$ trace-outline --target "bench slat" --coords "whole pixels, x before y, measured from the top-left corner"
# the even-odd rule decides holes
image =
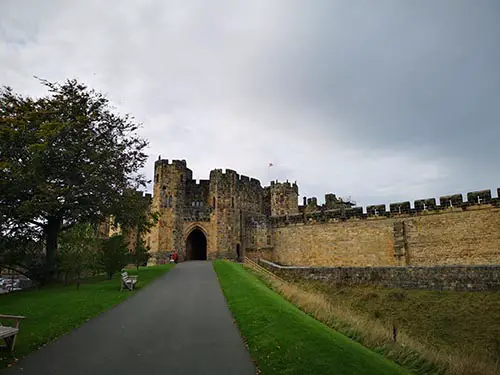
[[[10,315],[0,314],[0,319],[17,319],[15,320],[25,319],[25,317],[23,316]]]
[[[0,326],[0,339],[17,335],[19,331],[19,329],[10,327],[2,326]]]

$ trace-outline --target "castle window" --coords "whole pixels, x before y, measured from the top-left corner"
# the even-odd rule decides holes
[[[214,209],[216,206],[216,199],[217,198],[213,197],[213,204],[212,205]]]
[[[267,235],[267,245],[271,245],[271,236],[269,235]]]
[[[232,203],[231,201],[232,205],[232,208],[234,208],[234,197],[232,197]]]
[[[195,207],[196,203],[194,200],[192,203],[192,207]]]
[[[168,204],[169,208],[172,208],[173,206],[173,197],[171,194],[169,198],[169,202]]]

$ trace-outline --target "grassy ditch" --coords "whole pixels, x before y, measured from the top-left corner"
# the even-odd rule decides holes
[[[116,274],[112,280],[107,280],[106,276],[94,277],[83,281],[78,291],[74,285],[66,286],[56,285],[36,290],[23,291],[0,295],[0,314],[21,315],[26,317],[21,324],[15,347],[14,357],[9,353],[0,351],[0,368],[7,366],[18,358],[22,357],[77,327],[106,310],[126,299],[161,275],[171,269],[173,265],[164,265],[151,267],[141,267],[138,272],[134,270],[126,270],[132,275],[139,274],[136,291],[131,292],[126,290],[120,292],[120,275]]]
[[[479,357],[488,357],[492,360],[500,361],[500,292],[464,292],[392,289],[377,287],[348,287],[338,288],[315,282],[300,283],[304,289],[320,292],[332,303],[388,325],[395,322],[400,329],[412,337],[426,343],[427,347],[437,350],[456,351]]]
[[[348,287],[338,288],[313,281],[290,283],[278,281],[258,274],[268,285],[302,310],[331,327],[391,359],[418,374],[477,375],[492,375],[500,373],[499,358],[497,352],[497,344],[500,320],[500,293],[468,293],[423,291],[419,290],[411,291],[370,287]]]
[[[320,322],[312,318],[271,290],[254,275],[248,272],[241,265],[225,261],[215,261],[214,266],[229,307],[249,348],[250,352],[263,374],[295,374],[299,375],[335,373],[337,375],[375,375],[408,374],[408,372],[390,361],[339,333],[330,329]]]

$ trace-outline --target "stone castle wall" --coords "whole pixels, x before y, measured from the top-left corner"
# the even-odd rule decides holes
[[[467,193],[468,200],[464,202],[461,195],[445,196],[440,198],[440,205],[436,205],[435,199],[420,200],[415,202],[414,208],[410,208],[409,202],[391,204],[387,212],[385,205],[369,206],[365,214],[360,207],[309,212],[305,211],[298,215],[289,215],[270,218],[272,251],[272,260],[284,265],[365,267],[386,266],[480,265],[489,264],[500,264],[500,199],[492,197],[489,191]],[[262,224],[260,228],[253,231],[257,237],[262,236]],[[259,246],[248,250],[259,251]],[[257,242],[250,238],[248,243]]]
[[[318,205],[316,197],[306,198],[303,205],[298,206],[298,185],[294,183],[273,181],[270,186],[262,187],[258,180],[241,175],[230,169],[216,169],[211,171],[209,180],[194,181],[185,160],[158,160],[155,164],[155,179],[151,210],[161,213],[159,222],[145,238],[152,252],[177,251],[183,261],[187,237],[194,227],[201,228],[207,238],[207,258],[235,258],[239,247],[241,255],[258,256],[286,265],[360,267],[500,264],[500,198],[493,198],[489,190],[468,193],[465,203],[461,194],[439,197],[439,205],[434,198],[415,201],[412,208],[410,202],[368,206],[365,212],[362,207],[352,207],[332,194],[325,195],[325,205]]]
[[[335,265],[350,266],[371,266],[394,265],[392,228],[389,223],[377,221],[357,221],[334,223],[312,223],[292,225],[274,228],[272,235],[272,242],[274,246],[273,259],[281,264],[317,266]]]
[[[327,284],[339,286],[352,286],[375,285],[392,288],[464,291],[500,291],[500,265],[472,266],[440,266],[418,267],[292,267],[281,266],[261,259],[259,264],[285,280],[291,281],[310,280],[320,281]]]

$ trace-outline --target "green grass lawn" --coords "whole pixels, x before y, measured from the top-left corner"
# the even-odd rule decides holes
[[[21,323],[20,332],[17,338],[14,356],[20,358],[26,355],[32,351],[81,325],[85,322],[126,299],[135,293],[125,290],[120,292],[120,275],[116,273],[112,280],[108,280],[105,276],[94,277],[83,282],[78,291],[74,285],[68,286],[55,285],[37,290],[24,291],[0,295],[0,314],[21,315],[26,317]],[[172,268],[172,264],[149,267],[141,267],[138,272],[134,270],[128,270],[129,274],[138,274],[137,289],[139,290]],[[4,367],[13,361],[13,357],[3,350],[0,354],[0,368]]]
[[[249,348],[251,354],[264,375],[287,374],[305,375],[310,374],[318,375],[325,374],[374,375],[409,374],[406,370],[387,360],[382,356],[332,330],[303,312],[264,285],[259,279],[245,270],[241,265],[225,261],[214,261],[214,267],[229,307]]]

